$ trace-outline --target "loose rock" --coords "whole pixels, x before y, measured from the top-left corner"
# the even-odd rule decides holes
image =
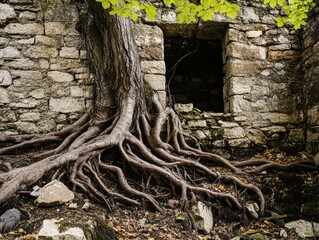
[[[199,201],[194,205],[192,207],[192,212],[194,216],[194,218],[196,222],[197,227],[199,231],[203,231],[209,234],[213,227],[213,218],[212,211],[211,207],[210,207]]]
[[[3,233],[8,232],[14,228],[20,220],[21,216],[21,212],[17,209],[15,208],[14,208],[7,210],[5,213],[0,216],[0,233]]]

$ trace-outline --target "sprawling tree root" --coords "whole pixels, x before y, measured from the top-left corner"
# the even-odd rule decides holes
[[[4,203],[14,196],[19,190],[24,190],[46,177],[53,179],[68,179],[74,190],[81,191],[111,208],[114,201],[122,202],[141,207],[145,203],[159,211],[163,210],[161,202],[168,198],[179,198],[181,206],[186,208],[195,201],[198,195],[210,201],[220,201],[238,209],[243,209],[244,201],[237,197],[237,188],[242,189],[259,198],[260,214],[264,213],[265,201],[262,193],[258,187],[250,183],[250,176],[242,167],[257,165],[256,172],[260,172],[271,167],[281,169],[293,167],[309,167],[309,162],[299,162],[286,166],[266,161],[231,162],[220,156],[193,148],[186,143],[179,119],[171,107],[163,108],[156,94],[148,86],[144,86],[143,79],[129,20],[108,15],[95,0],[87,0],[90,10],[82,26],[82,30],[88,50],[91,69],[96,81],[95,107],[72,125],[58,132],[41,135],[0,136],[0,142],[10,142],[14,144],[0,149],[0,155],[13,153],[31,146],[55,142],[57,147],[37,155],[32,164],[14,169],[7,164],[7,172],[0,172],[0,204]],[[139,176],[142,182],[141,186],[135,186],[128,180],[134,177]],[[210,183],[207,187],[200,185],[198,179],[203,178]],[[221,184],[227,185],[225,193],[217,187]],[[225,169],[224,173],[217,172],[215,166]],[[203,165],[203,161],[210,161],[210,167]]]

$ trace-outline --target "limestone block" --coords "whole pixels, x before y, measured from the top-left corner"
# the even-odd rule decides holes
[[[269,50],[287,50],[291,49],[291,44],[277,44],[279,45],[275,45],[269,46]]]
[[[9,39],[8,38],[0,37],[0,46],[7,46],[9,42]]]
[[[149,74],[147,73],[154,74],[161,74],[165,75],[165,70],[166,72],[165,66],[165,62],[163,61],[142,61],[141,64],[142,69],[143,73]]]
[[[218,120],[218,125],[224,128],[238,127],[239,125],[238,123],[234,122],[227,122],[222,120]]]
[[[8,19],[11,19],[16,17],[16,12],[15,14],[14,8],[7,4],[4,4],[0,3],[0,23],[3,22],[4,22]]]
[[[252,22],[259,23],[260,21],[259,15],[255,12],[254,8],[250,7],[242,6],[241,11],[239,13],[239,18],[241,18],[245,23],[250,22]]]
[[[35,39],[35,44],[38,45],[43,45],[55,47],[58,45],[58,41],[55,39],[47,36],[41,35],[37,35]]]
[[[53,5],[49,5],[44,13],[44,18],[46,22],[61,22],[74,23],[74,25],[77,21],[78,23],[79,17],[78,11],[76,5],[72,4],[57,4]]]
[[[245,34],[243,32],[230,28],[229,28],[226,34],[225,42],[227,43],[230,42],[234,41],[237,42],[243,42],[245,38]]]
[[[254,31],[248,31],[246,32],[246,36],[249,38],[253,38],[260,37],[262,35],[262,31],[256,30]]]
[[[259,129],[263,132],[264,132],[268,135],[283,133],[286,133],[286,128],[283,126],[269,126],[271,127],[266,127]]]
[[[39,103],[39,102],[35,100],[30,98],[28,98],[24,99],[18,100],[20,101],[16,103],[12,103],[11,102],[10,107],[17,108],[31,109],[37,107],[37,106]]]
[[[259,59],[261,60],[266,59],[266,48],[264,47],[262,47],[250,45],[234,42],[232,42],[227,46],[227,50],[226,51],[228,56],[229,56],[242,59]]]
[[[0,86],[10,86],[12,83],[12,78],[10,72],[6,70],[0,70]]]
[[[251,141],[249,139],[243,138],[241,139],[234,139],[228,140],[228,143],[230,147],[235,148],[249,148],[250,146]]]
[[[154,90],[165,90],[165,80],[166,82],[165,76],[161,75],[145,74],[144,79],[151,87]]]
[[[40,120],[41,114],[37,112],[29,112],[21,114],[19,118],[20,118],[21,121],[28,122],[38,122],[36,121]]]
[[[34,44],[34,40],[35,40],[33,37],[31,38],[18,40],[17,43],[18,44],[12,44],[13,46],[26,45],[32,45]]]
[[[285,224],[285,227],[290,229],[294,229],[298,236],[303,239],[308,239],[319,237],[319,223],[313,222],[309,222],[305,220],[303,220],[299,219],[301,220],[292,221]]]
[[[188,113],[192,111],[193,109],[193,103],[186,104],[176,103],[178,104],[174,104],[174,107],[175,111],[179,112]]]
[[[37,89],[32,91],[32,92],[29,93],[29,97],[30,96],[36,99],[43,99],[45,96],[45,91],[42,87],[41,89]]]
[[[268,120],[275,124],[278,123],[278,124],[285,123],[295,123],[300,122],[300,116],[296,115],[294,115],[283,113],[274,113],[270,112],[268,113],[262,113],[260,114],[261,116],[264,120]]]
[[[80,97],[84,96],[84,92],[82,88],[78,86],[72,86],[71,85],[70,90],[71,97]]]
[[[251,86],[252,86],[254,82],[254,78],[237,77],[233,77],[229,79],[228,88],[229,86],[228,92],[229,96],[236,95],[247,94],[251,92]]]
[[[20,19],[33,20],[35,20],[37,17],[36,13],[35,13],[28,11],[24,11],[20,13],[19,16]]]
[[[308,123],[310,126],[314,126],[319,125],[319,106],[317,105],[314,106],[307,109],[307,119]]]
[[[268,51],[268,54],[267,59],[270,61],[277,61],[288,60],[292,61],[297,59],[300,55],[300,53],[299,51],[289,50],[287,51]]]
[[[39,67],[39,65],[35,62],[29,59],[16,59],[16,60],[8,62],[6,65],[11,68],[16,69],[22,69],[24,70],[33,69],[31,70],[40,68]]]
[[[25,5],[29,4],[33,4],[33,0],[9,0],[9,3],[12,4],[21,4]]]
[[[292,129],[289,131],[288,140],[291,142],[304,142],[304,130],[302,129]]]
[[[192,121],[188,121],[187,124],[189,127],[207,127],[207,122],[204,120],[190,120]]]
[[[76,73],[76,69],[80,69],[83,68],[83,64],[77,59],[51,59],[50,69],[53,70],[71,70]],[[88,71],[87,67],[80,72],[88,72]]]
[[[249,140],[250,139],[254,144],[258,145],[262,145],[260,146],[266,145],[267,141],[267,138],[264,134],[260,129],[248,129],[246,132],[246,134]]]
[[[76,99],[68,97],[63,97],[65,98],[58,98],[60,99],[54,98],[50,98],[49,103],[50,110],[57,112],[65,113],[78,112],[82,112],[84,109],[85,108],[84,101],[83,99]]]
[[[72,82],[74,78],[70,73],[55,71],[49,71],[48,74],[48,78],[53,81],[56,82]]]
[[[75,58],[75,59],[79,58],[79,50],[74,47],[62,47],[62,49],[60,51],[60,57],[65,58]]]
[[[229,111],[234,113],[243,112],[251,112],[252,110],[252,104],[250,100],[245,99],[245,95],[235,95],[230,97],[229,98]]]
[[[14,111],[6,109],[0,108],[0,122],[13,122],[17,121],[17,119]],[[1,94],[0,95],[0,100],[1,98]],[[1,92],[1,89],[0,91]]]
[[[8,95],[7,89],[0,87],[0,105],[2,105],[10,102],[9,93]]]
[[[245,136],[245,132],[243,128],[241,127],[234,127],[232,128],[225,128],[224,131],[224,137],[227,139],[233,139],[244,138]]]
[[[233,76],[242,76],[244,77],[249,76],[253,76],[257,75],[260,71],[259,68],[261,67],[262,63],[257,61],[248,61],[229,59],[226,63],[226,78],[228,79]]]
[[[30,58],[54,58],[58,56],[58,50],[55,48],[51,48],[44,46],[30,46],[24,53],[24,55]]]
[[[133,28],[133,31],[136,43],[138,47],[138,51],[141,58],[141,59],[150,60],[163,60],[164,58],[164,50],[163,35],[162,31],[159,27],[155,26],[151,26],[142,24],[135,24]]]
[[[63,23],[59,22],[46,22],[44,23],[45,35],[51,36],[49,35],[65,35],[67,34],[67,30],[65,25]]]
[[[42,25],[38,23],[30,23],[26,24],[14,23],[9,23],[4,29],[5,32],[9,34],[19,34],[24,35],[28,34],[33,35],[40,34],[44,34],[44,29]]]
[[[35,123],[27,122],[20,122],[20,121],[15,123],[16,127],[19,132],[30,134],[38,133],[39,131],[39,130]]]
[[[20,77],[22,79],[26,79],[36,81],[42,80],[42,73],[40,71],[24,70],[26,71],[16,70],[12,70],[11,73],[14,78],[16,78]]]
[[[2,49],[0,49],[0,58],[7,60],[16,59],[21,57],[21,53],[20,52],[17,48],[9,46],[7,47],[6,47]]]

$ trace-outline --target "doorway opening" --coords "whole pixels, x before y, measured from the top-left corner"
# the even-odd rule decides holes
[[[203,111],[224,112],[223,87],[223,72],[222,49],[221,40],[211,40],[192,38],[185,38],[179,36],[175,37],[165,37],[165,61],[167,70],[166,75],[167,83],[166,81],[167,90],[173,103],[193,103],[194,107]]]

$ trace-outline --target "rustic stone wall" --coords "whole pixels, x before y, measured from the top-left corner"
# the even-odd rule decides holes
[[[92,79],[86,64],[86,52],[80,34],[76,31],[75,26],[79,17],[80,4],[72,4],[46,5],[45,1],[27,0],[8,0],[0,2],[0,127],[0,131],[7,134],[47,132],[58,129],[78,119],[90,105],[92,100]]]
[[[164,37],[178,36],[221,41],[223,50],[224,77],[223,84],[224,112],[204,112],[194,108],[189,104],[175,106],[182,119],[184,128],[208,147],[240,149],[250,149],[268,146],[283,146],[298,150],[304,147],[305,134],[302,106],[303,97],[302,92],[303,77],[297,66],[301,58],[301,39],[295,31],[285,28],[277,28],[274,18],[282,13],[277,10],[270,10],[263,5],[261,0],[240,1],[242,7],[238,19],[232,20],[216,14],[211,21],[197,24],[177,24],[175,11],[161,7],[156,23],[149,24],[147,17],[142,17],[142,21],[134,25],[134,32],[141,59],[142,69],[145,75],[145,80],[159,95],[164,106],[166,102],[166,86],[164,52]],[[9,134],[22,133],[47,132],[61,128],[79,118],[92,102],[92,78],[87,67],[85,48],[80,35],[75,28],[80,13],[85,7],[81,1],[62,0],[53,5],[47,5],[39,0],[0,0],[0,131]],[[316,111],[316,104],[309,104],[309,111]],[[311,35],[311,27],[304,34],[305,39]],[[317,69],[312,64],[308,60],[307,69]],[[314,56],[318,49],[313,42],[312,47]],[[306,59],[307,51],[303,51],[303,59]],[[312,81],[308,81],[310,87]]]
[[[305,110],[306,126],[307,130],[306,135],[307,151],[315,153],[319,151],[319,7],[317,3],[317,7],[313,12],[313,13],[310,17],[309,23],[305,29],[303,33],[303,41],[304,49],[302,55],[303,59],[302,64],[302,68],[304,72],[303,85],[304,83],[304,96]]]

